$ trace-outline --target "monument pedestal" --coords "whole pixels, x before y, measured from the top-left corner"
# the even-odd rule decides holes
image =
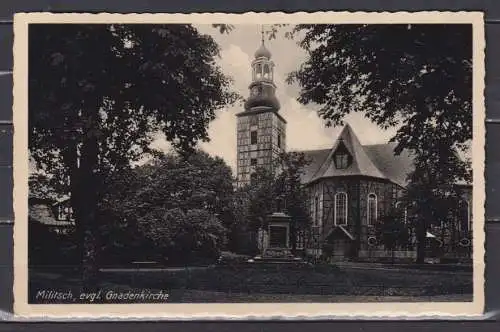
[[[255,257],[255,261],[272,262],[278,262],[282,263],[299,261],[302,259],[295,257],[292,253],[292,249],[290,245],[290,237],[291,217],[284,213],[278,212],[280,213],[273,213],[267,217],[267,229],[265,230],[261,229],[260,233],[261,243],[260,250],[261,248],[261,256]]]

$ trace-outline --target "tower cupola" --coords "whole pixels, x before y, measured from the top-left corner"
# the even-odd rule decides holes
[[[265,45],[264,33],[262,29],[262,43],[255,53],[255,57],[251,63],[252,77],[249,87],[250,93],[244,105],[244,111],[237,114],[237,149],[236,153],[237,165],[237,184],[241,187],[252,183],[258,168],[263,168],[271,172],[276,171],[276,161],[286,149],[286,120],[278,112],[280,105],[275,95],[276,87],[274,80],[274,64],[271,60],[271,53]]]
[[[266,109],[277,111],[279,110],[280,106],[279,102],[275,95],[276,87],[274,83],[274,63],[271,59],[271,53],[265,45],[264,36],[264,32],[262,29],[262,37],[261,44],[255,53],[255,58],[252,62],[252,81],[249,87],[250,91],[250,95],[245,104],[245,110]]]
[[[254,55],[255,57],[255,59],[264,58],[271,59],[271,53],[266,47],[264,43],[264,40],[262,40],[262,44],[261,45],[257,50]]]

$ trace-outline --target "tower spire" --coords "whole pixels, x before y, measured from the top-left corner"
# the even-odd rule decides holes
[[[261,44],[259,48],[255,53],[255,58],[257,59],[261,57],[267,58],[268,60],[271,58],[271,54],[265,45],[265,36],[264,25],[261,25]]]
[[[265,45],[265,35],[264,26],[260,24],[261,44],[255,53],[251,63],[252,73],[252,80],[249,86],[250,93],[244,104],[244,112],[238,113],[237,150],[237,174],[238,186],[249,184],[256,167],[262,167],[273,172],[274,163],[278,158],[280,153],[284,152],[286,148],[285,140],[286,120],[279,114],[280,104],[276,96],[276,86],[274,82],[274,63],[271,59],[271,54]],[[258,25],[255,32],[259,31]]]

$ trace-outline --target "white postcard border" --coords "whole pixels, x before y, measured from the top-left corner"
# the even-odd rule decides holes
[[[288,14],[284,13],[206,14],[80,14],[24,13],[14,14],[14,104],[13,109],[14,131],[14,297],[14,313],[20,317],[57,318],[117,318],[214,319],[309,319],[331,317],[422,317],[458,316],[479,317],[484,313],[484,258],[485,182],[484,175],[485,153],[485,107],[484,96],[485,60],[485,41],[483,13],[479,12],[434,12],[325,12]],[[212,24],[216,23],[235,24],[256,24],[264,24],[335,23],[339,24],[426,23],[469,23],[473,25],[473,150],[473,235],[473,278],[473,301],[460,303],[440,302],[390,303],[297,303],[165,304],[28,304],[28,280],[27,265],[28,175],[29,171],[28,150],[28,25],[32,23],[155,23],[159,24],[174,23]]]

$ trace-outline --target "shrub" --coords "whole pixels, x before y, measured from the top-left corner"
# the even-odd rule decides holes
[[[41,224],[39,222],[29,219],[29,226],[28,235],[29,251],[28,256],[29,266],[41,266],[58,265],[58,267],[71,266],[79,264],[77,253],[76,242],[73,231],[66,233],[59,233],[54,229]]]
[[[146,239],[150,240],[157,249],[160,254],[172,263],[186,263],[194,261],[207,260],[215,261],[219,256],[225,233],[225,229],[217,218],[206,210],[199,209],[186,211],[186,213],[179,209],[166,210],[156,209],[145,215],[139,222],[139,229]]]

